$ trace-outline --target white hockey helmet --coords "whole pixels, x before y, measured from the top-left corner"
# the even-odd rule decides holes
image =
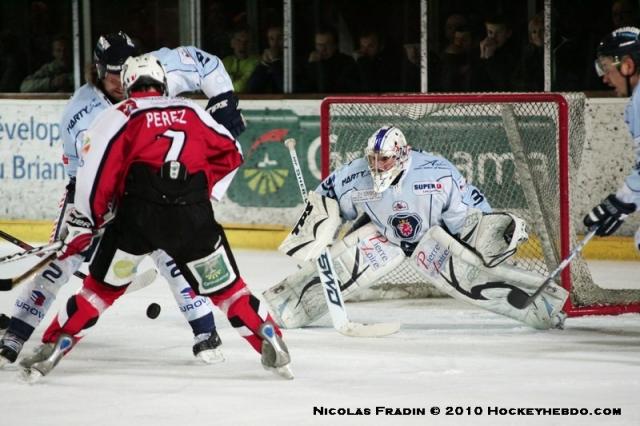
[[[406,167],[408,163],[409,155],[409,148],[404,135],[401,130],[393,126],[383,126],[374,132],[368,141],[365,153],[374,184],[374,191],[380,193],[387,189]]]
[[[159,60],[151,54],[144,54],[142,55],[128,58],[123,65],[121,73],[121,79],[125,96],[129,97],[131,93],[136,87],[147,86],[156,86],[161,89],[161,94],[167,95],[167,79],[165,70]]]

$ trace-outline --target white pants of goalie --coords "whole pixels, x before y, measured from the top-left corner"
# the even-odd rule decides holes
[[[517,320],[538,329],[549,329],[561,322],[561,309],[569,293],[553,283],[541,296],[540,300],[521,310],[515,308],[506,300],[510,291],[533,293],[545,279],[537,274],[506,265],[487,267],[478,255],[461,244],[437,225],[431,228],[425,235],[411,257],[411,266],[430,284],[455,298]],[[401,249],[379,234],[371,223],[348,235],[330,249],[340,281],[344,299],[348,300],[360,289],[374,285],[400,265],[406,258]],[[314,261],[306,261],[298,271],[262,294],[269,305],[276,321],[284,328],[296,328],[308,325],[325,314],[327,309]]]

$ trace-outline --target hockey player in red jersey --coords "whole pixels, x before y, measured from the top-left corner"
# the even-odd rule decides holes
[[[159,248],[170,255],[195,292],[208,297],[226,314],[231,324],[261,355],[263,366],[286,378],[292,378],[289,354],[280,332],[265,307],[249,290],[241,277],[223,229],[214,219],[210,197],[220,200],[243,160],[239,144],[223,126],[219,124],[203,109],[188,99],[166,98],[166,74],[160,62],[151,54],[128,58],[122,69],[123,87],[128,99],[104,111],[86,132],[83,161],[79,168],[74,210],[68,220],[69,233],[59,254],[61,259],[85,250],[98,234],[101,240],[82,287],[67,303],[45,332],[41,359],[26,367],[25,371],[32,382],[49,373],[78,340],[81,332],[95,324],[101,314],[124,293],[144,256]]]

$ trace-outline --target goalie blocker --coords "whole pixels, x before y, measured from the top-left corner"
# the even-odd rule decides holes
[[[438,226],[431,227],[417,245],[411,257],[411,265],[427,282],[455,298],[520,321],[534,328],[543,329],[561,326],[565,315],[560,311],[569,293],[554,283],[544,292],[539,302],[519,310],[508,302],[507,295],[511,292],[533,293],[544,280],[542,276],[501,263],[516,252],[518,245],[527,239],[525,224],[522,220],[508,213],[484,214],[471,208],[461,232],[462,243]],[[305,261],[300,270],[262,293],[277,321],[283,328],[296,328],[308,325],[326,313],[327,309],[315,264],[312,260],[332,240],[338,225],[328,225],[336,201],[312,192],[308,200],[307,208],[291,233],[280,246],[280,250],[293,257]],[[404,261],[405,255],[402,249],[381,235],[373,224],[369,223],[347,235],[330,249],[345,301],[349,300],[358,290],[372,286]]]

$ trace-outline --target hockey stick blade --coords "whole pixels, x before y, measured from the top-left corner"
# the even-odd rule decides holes
[[[539,296],[558,276],[569,264],[583,249],[586,245],[595,235],[598,228],[597,227],[590,230],[580,243],[578,243],[570,253],[558,266],[543,282],[537,290],[529,296],[524,291],[511,291],[507,297],[508,302],[517,309],[524,309],[526,308],[537,300]]]
[[[401,329],[401,323],[394,322],[388,323],[365,324],[353,322],[349,322],[336,330],[341,334],[350,337],[384,337],[395,333]]]
[[[151,268],[140,274],[137,274],[130,285],[128,287],[125,293],[131,293],[142,289],[150,285],[156,279],[158,272],[155,268]]]

